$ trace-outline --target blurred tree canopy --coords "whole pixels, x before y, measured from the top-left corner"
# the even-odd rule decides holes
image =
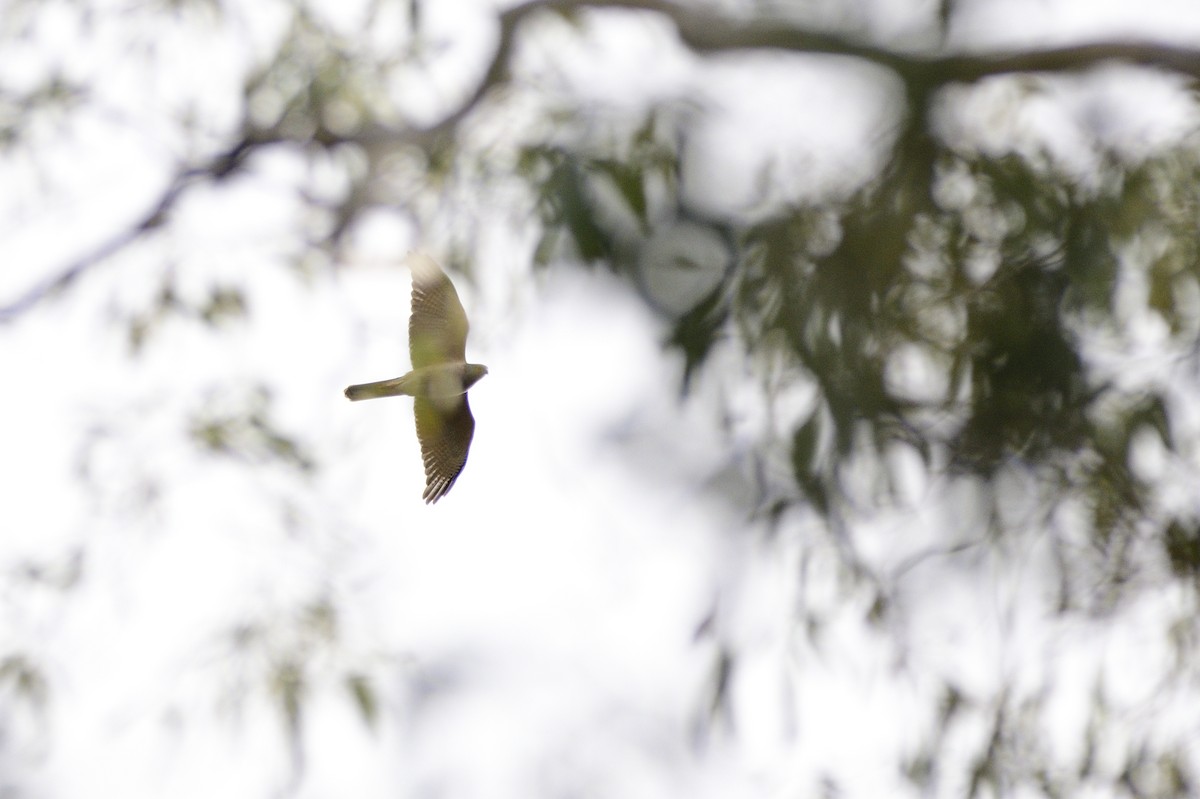
[[[861,603],[863,625],[902,637],[905,583],[918,559],[1042,558],[1056,591],[1040,600],[1049,614],[1103,620],[1153,594],[1173,596],[1174,617],[1160,619],[1177,665],[1156,677],[1166,694],[1196,682],[1199,659],[1200,510],[1195,491],[1200,433],[1191,409],[1200,375],[1200,146],[1189,126],[1132,144],[1116,135],[1123,106],[1096,101],[1076,116],[1066,142],[1022,124],[1029,107],[1129,81],[1153,82],[1194,112],[1200,50],[1126,39],[995,51],[958,47],[954,35],[959,3],[946,0],[912,16],[922,24],[900,36],[877,36],[849,11],[834,20],[817,5],[742,4],[736,8],[646,0],[532,0],[495,13],[489,42],[452,100],[419,104],[413,75],[435,70],[441,41],[425,29],[431,2],[369,2],[353,24],[336,22],[305,2],[286,5],[286,22],[246,67],[229,124],[212,129],[182,109],[177,168],[139,215],[86,250],[50,264],[0,301],[0,324],[27,317],[166,228],[191,193],[235,184],[281,151],[312,166],[312,181],[299,189],[310,219],[294,261],[301,274],[334,267],[361,223],[382,208],[442,245],[459,267],[486,268],[480,231],[497,218],[524,234],[531,262],[544,269],[598,267],[618,273],[671,327],[662,345],[679,353],[681,402],[749,374],[778,412],[750,446],[753,495],[732,500],[773,534],[818,529],[836,546],[848,604]],[[555,77],[556,58],[589,45],[597,25],[614,19],[658,30],[663,47],[694,64],[750,55],[781,58],[799,81],[814,64],[841,69],[877,89],[881,104],[859,134],[855,167],[812,179],[765,159],[754,176],[723,174],[729,163],[696,142],[710,108],[695,86],[669,96],[622,102],[590,95]],[[963,795],[1192,796],[1199,781],[1195,720],[1180,732],[1148,723],[1126,734],[1112,755],[1112,717],[1100,677],[1080,674],[1097,685],[1080,755],[1064,760],[1042,745],[1045,696],[978,696],[947,681],[933,730],[901,768],[916,789],[944,795],[960,782]],[[40,74],[0,80],[0,156],[9,162],[32,157],[95,100],[95,85],[50,61]],[[305,473],[320,463],[271,418],[269,396],[258,391],[247,412],[194,420],[192,435],[201,448],[282,461]],[[133,357],[169,315],[211,326],[249,312],[235,277],[200,298],[184,298],[166,273],[152,303],[124,318]],[[945,526],[905,568],[885,570],[870,552],[875,520],[922,503],[947,503],[960,526]],[[219,29],[230,10],[217,0],[172,0],[107,11],[66,2],[53,7],[87,27],[114,13],[162,25]],[[12,2],[0,15],[5,44],[17,47],[49,14],[39,2]],[[969,714],[986,725],[960,779],[941,764],[960,721]],[[733,713],[727,691],[738,662],[737,648],[720,645],[713,679],[712,714]],[[0,680],[40,694],[48,685],[19,652],[0,653]],[[299,719],[303,668],[279,678],[288,719]],[[351,674],[352,697],[371,722],[377,712],[368,681]],[[735,180],[754,184],[748,198],[726,202],[721,187]],[[825,620],[815,614],[797,620],[816,639]],[[758,137],[724,139],[719,148],[757,147]]]

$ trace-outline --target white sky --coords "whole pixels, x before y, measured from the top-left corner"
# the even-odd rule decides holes
[[[267,795],[709,797],[805,795],[828,774],[849,798],[900,795],[905,786],[895,767],[931,725],[941,679],[984,697],[1014,674],[1020,691],[1052,689],[1053,748],[1078,745],[1096,675],[1104,674],[1117,705],[1142,709],[1127,725],[1180,724],[1144,681],[1169,655],[1153,633],[1184,598],[1150,593],[1120,625],[1049,621],[1029,596],[1046,589],[1038,537],[1015,541],[1011,561],[931,560],[914,569],[898,597],[898,641],[873,632],[861,622],[872,597],[846,593],[831,547],[801,518],[772,542],[723,496],[749,496],[748,449],[768,432],[768,413],[733,351],[721,351],[690,405],[676,406],[679,360],[660,351],[667,328],[612,278],[560,269],[529,278],[527,238],[497,226],[471,280],[454,275],[474,324],[467,354],[491,370],[470,395],[478,426],[468,467],[449,496],[432,509],[421,504],[421,468],[408,400],[348,404],[345,384],[394,376],[407,368],[408,275],[395,266],[409,246],[437,247],[379,224],[345,266],[301,280],[282,263],[304,247],[296,190],[307,178],[298,158],[274,154],[231,185],[189,195],[165,235],[126,251],[68,292],[0,330],[0,373],[8,376],[0,428],[0,485],[8,486],[0,551],[0,654],[24,652],[46,671],[50,700],[40,711],[0,693],[0,786],[29,796],[232,797]],[[33,151],[0,164],[1,302],[140,213],[180,153],[231,126],[242,68],[277,42],[284,18],[273,5],[207,28],[190,19],[169,29],[107,26],[85,37],[64,5],[47,4],[29,45],[0,51],[0,76],[11,85],[59,64],[101,92],[79,125],[39,124]],[[622,17],[598,22],[593,50],[547,36],[522,57],[546,84],[617,110],[646,100],[621,94],[631,81],[655,97],[698,90],[708,109],[693,145],[706,169],[687,178],[715,210],[753,213],[755,172],[765,163],[811,197],[872,166],[861,145],[886,119],[889,85],[812,60],[718,59],[707,65],[665,47],[662,26]],[[1124,75],[1054,91],[1011,136],[1039,130],[1086,170],[1088,109],[1118,108],[1120,146],[1156,145],[1192,128],[1194,112],[1181,86]],[[1019,43],[1131,31],[1191,42],[1200,14],[1190,3],[980,3],[964,3],[962,41]],[[272,388],[272,420],[312,450],[321,468],[307,478],[267,461],[206,457],[189,444],[188,421],[205,408],[241,409],[256,381]],[[913,506],[863,534],[865,555],[889,569],[936,540],[970,538],[970,499],[916,484]],[[137,359],[128,355],[121,314],[150,307],[166,268],[185,297],[202,297],[216,281],[244,285],[251,314],[215,332],[180,318],[163,324]],[[447,44],[406,97],[418,112],[450,97],[490,37],[485,6],[431,2],[428,18]],[[716,649],[691,635],[719,596],[716,634],[742,656],[733,686],[736,727],[693,745]],[[301,652],[312,667],[298,783],[269,689],[270,658]],[[21,579],[24,563],[59,564],[83,550],[81,582],[64,592]],[[378,692],[381,720],[373,732],[357,716],[342,681],[366,673]],[[990,731],[967,719],[946,751],[948,770],[973,754]],[[323,641],[302,623],[304,608],[324,598],[337,610],[335,634]],[[173,113],[193,102],[207,133],[189,140],[172,126]],[[957,123],[985,149],[998,145],[995,130],[965,111]],[[794,624],[797,609],[827,620],[819,649]],[[1119,735],[1100,743],[1100,768],[1118,769],[1125,745]],[[718,429],[713,399],[724,390],[735,413],[730,437]],[[261,643],[237,652],[229,634],[243,624],[263,631]],[[148,75],[128,38],[162,49]],[[632,54],[661,54],[660,70],[631,70]],[[330,13],[352,35],[353,12]],[[962,104],[986,106],[992,86]],[[788,480],[782,461],[767,479]]]

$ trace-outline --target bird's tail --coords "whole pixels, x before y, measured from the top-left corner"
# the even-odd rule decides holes
[[[412,395],[412,391],[409,387],[409,374],[400,377],[382,381],[352,385],[346,388],[344,393],[347,398],[354,401],[402,395]]]

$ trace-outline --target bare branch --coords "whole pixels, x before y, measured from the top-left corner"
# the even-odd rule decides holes
[[[320,128],[306,142],[323,146],[351,142],[363,145],[407,143],[431,150],[454,137],[461,122],[496,88],[508,81],[516,35],[525,19],[542,11],[566,14],[591,9],[618,9],[656,13],[671,20],[685,46],[698,53],[768,49],[856,58],[890,69],[907,82],[911,92],[927,92],[950,83],[976,81],[990,76],[1023,72],[1075,72],[1113,61],[1166,69],[1200,79],[1200,50],[1149,42],[1111,41],[1036,50],[930,54],[898,51],[830,33],[811,30],[783,19],[741,18],[665,0],[530,0],[500,13],[497,45],[488,66],[474,90],[455,109],[433,125],[401,129],[373,123],[348,136]],[[0,324],[8,323],[46,297],[62,291],[93,266],[110,257],[162,223],[184,191],[199,181],[218,180],[230,173],[257,147],[289,140],[288,134],[275,130],[246,132],[232,147],[203,166],[186,169],[177,174],[154,205],[139,221],[0,308]]]
[[[1053,48],[983,53],[952,53],[924,54],[893,50],[834,34],[810,30],[797,23],[782,19],[738,18],[666,0],[534,0],[507,11],[510,31],[520,18],[538,10],[549,9],[564,13],[576,10],[610,8],[651,11],[671,19],[685,45],[696,52],[771,49],[859,58],[893,70],[906,79],[921,78],[937,85],[959,82],[973,82],[989,76],[1021,72],[1057,72],[1085,70],[1112,61],[1158,67],[1200,79],[1200,49],[1143,41],[1114,40]]]
[[[59,293],[67,288],[89,269],[120,251],[148,232],[161,226],[169,215],[186,189],[198,182],[223,179],[237,169],[251,150],[267,141],[253,136],[245,136],[225,152],[213,158],[206,165],[181,170],[163,191],[153,206],[137,221],[69,264],[54,275],[28,289],[15,300],[0,307],[0,324],[9,323],[42,300]]]

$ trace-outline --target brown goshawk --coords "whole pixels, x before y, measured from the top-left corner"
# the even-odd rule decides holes
[[[466,315],[453,284],[433,259],[421,253],[412,253],[405,259],[412,272],[412,310],[409,325],[409,341],[412,371],[394,379],[348,386],[344,394],[353,401],[401,395],[413,396],[417,436],[421,447],[426,477],[423,500],[433,504],[449,491],[465,466],[475,427],[466,392],[488,372],[487,366],[465,362],[465,344],[469,327]]]

